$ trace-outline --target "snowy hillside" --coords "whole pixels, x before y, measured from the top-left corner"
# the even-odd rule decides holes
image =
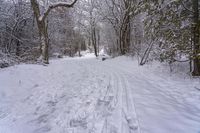
[[[139,66],[137,61],[126,57],[120,57],[103,61],[97,59],[89,55],[85,57],[77,58],[67,58],[55,60],[51,60],[49,66],[33,65],[18,65],[0,70],[0,133],[200,133],[200,84],[199,79],[191,79],[169,74],[163,67],[158,64],[153,66],[147,65],[143,67]]]

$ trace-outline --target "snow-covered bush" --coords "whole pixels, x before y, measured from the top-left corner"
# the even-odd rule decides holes
[[[15,64],[19,63],[20,60],[18,58],[8,54],[3,53],[0,49],[0,68],[4,68]]]

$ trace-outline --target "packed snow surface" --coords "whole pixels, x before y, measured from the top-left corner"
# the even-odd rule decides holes
[[[199,79],[194,79],[187,77],[170,74],[160,64],[147,65],[143,67],[139,66],[137,61],[126,57],[120,57],[103,61],[94,57],[87,55],[86,57],[76,58],[68,58],[52,60],[48,66],[34,65],[29,65],[23,64],[0,70],[0,133],[200,133],[200,86]]]

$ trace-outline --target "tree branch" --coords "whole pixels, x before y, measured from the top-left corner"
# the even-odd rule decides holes
[[[195,12],[186,7],[182,0],[181,1],[180,0],[181,4],[183,7],[184,8],[191,13],[193,13]]]
[[[55,4],[49,6],[48,8],[44,14],[44,16],[39,20],[45,20],[45,19],[48,15],[52,9],[59,7],[63,7],[70,8],[74,6],[74,4],[79,0],[74,0],[71,4],[64,2],[59,2]]]

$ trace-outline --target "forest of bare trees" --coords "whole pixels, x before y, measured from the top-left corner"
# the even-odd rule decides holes
[[[85,50],[87,49],[94,52],[98,57],[100,49],[105,49],[109,55],[113,56],[113,57],[121,55],[136,56],[140,61],[140,65],[143,65],[147,62],[153,60],[157,60],[161,62],[165,62],[171,65],[177,62],[186,62],[190,67],[190,71],[193,76],[200,76],[200,16],[199,12],[200,8],[200,2],[197,0],[190,1],[184,0],[76,0],[72,1],[46,0],[0,0],[0,58],[3,63],[2,67],[11,64],[23,62],[41,62],[48,64],[49,57],[51,57],[56,53],[63,55],[73,56],[78,53],[80,57],[80,50]]]

